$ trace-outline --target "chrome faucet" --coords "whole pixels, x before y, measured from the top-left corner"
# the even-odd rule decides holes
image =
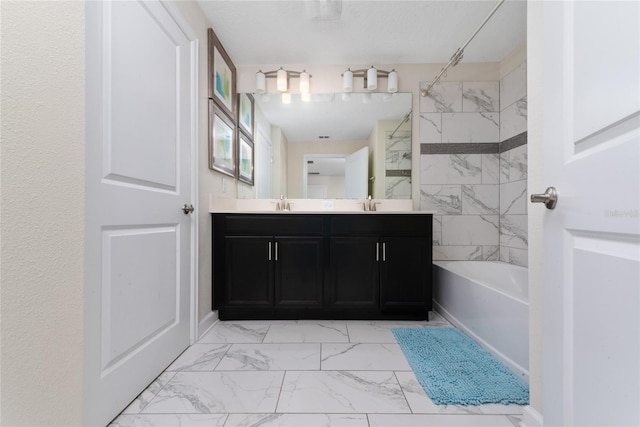
[[[382,203],[382,202],[372,200],[372,198],[370,194],[367,199],[363,202],[362,201],[364,211],[375,211],[377,210],[376,206]]]
[[[280,201],[277,203],[276,208],[277,211],[290,211],[290,207],[289,203],[286,199],[286,196],[282,195],[280,197]]]

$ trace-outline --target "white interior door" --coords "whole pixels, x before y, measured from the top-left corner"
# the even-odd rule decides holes
[[[544,86],[543,93],[544,179],[546,186],[555,186],[559,194],[557,208],[544,211],[544,257],[543,392],[545,425],[640,426],[640,84],[640,3],[605,1],[562,2],[546,2],[544,6]],[[541,205],[530,208],[546,209]]]
[[[368,166],[369,148],[365,147],[347,156],[345,164],[345,198],[350,199],[360,199],[367,198],[368,184]]]
[[[190,329],[190,261],[191,217],[181,210],[182,204],[191,204],[191,149],[192,63],[190,42],[160,1],[85,2],[86,11],[87,93],[85,315],[85,425],[105,425],[115,416],[189,345]]]
[[[255,172],[256,198],[267,198],[276,197],[270,193],[272,193],[272,164],[271,160],[272,154],[272,146],[270,141],[260,132],[258,132],[256,147],[256,165]]]

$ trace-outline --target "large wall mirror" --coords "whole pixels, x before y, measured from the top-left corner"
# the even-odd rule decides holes
[[[271,171],[266,172],[272,180],[273,198],[283,194],[290,198],[363,198],[370,194],[375,198],[411,198],[411,119],[412,93],[394,93],[311,94],[310,99],[303,100],[300,95],[293,94],[289,103],[285,103],[280,93],[255,95],[257,127],[270,134],[271,154]],[[265,171],[256,170],[256,179],[265,175]]]

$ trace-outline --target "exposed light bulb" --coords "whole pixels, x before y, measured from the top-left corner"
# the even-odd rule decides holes
[[[370,90],[376,90],[377,88],[377,70],[372,66],[371,68],[367,70],[367,89]]]
[[[260,71],[256,73],[256,88],[255,92],[258,94],[264,94],[266,91],[266,77],[264,73],[260,70]]]
[[[353,72],[349,69],[343,73],[343,92],[348,93],[352,92],[353,90]]]
[[[398,90],[398,73],[394,70],[393,70],[389,73],[388,78],[388,85],[387,92],[392,93],[396,93]]]
[[[300,78],[300,93],[304,94],[308,94],[310,91],[310,76],[307,72],[303,70],[303,71],[300,75],[299,80]]]
[[[284,69],[280,68],[277,72],[276,77],[277,75],[277,81],[276,86],[278,91],[282,92],[286,92],[288,89],[288,77],[287,73]]]

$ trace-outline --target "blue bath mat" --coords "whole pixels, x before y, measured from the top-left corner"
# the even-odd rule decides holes
[[[392,330],[404,354],[412,368],[418,380],[434,403],[441,405],[477,405],[490,403],[526,405],[529,401],[529,390],[527,385],[474,341],[455,328],[443,327],[439,328],[393,328]]]

